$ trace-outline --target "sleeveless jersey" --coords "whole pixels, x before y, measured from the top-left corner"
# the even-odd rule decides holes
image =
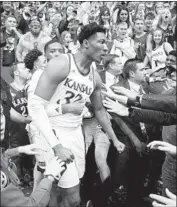
[[[10,141],[10,146],[12,147],[16,147],[24,145],[29,144],[29,139],[27,133],[26,129],[25,131],[26,124],[24,123],[17,123],[13,121],[11,121],[10,128],[10,134],[11,132]],[[26,117],[28,116],[27,104],[27,100],[25,92],[25,90],[20,90],[16,89],[13,85],[10,86],[10,90],[12,97],[12,108],[13,108],[19,113],[23,116]]]
[[[90,67],[90,72],[86,75],[81,74],[78,69],[73,56],[72,54],[66,54],[67,57],[70,65],[69,68],[69,73],[65,79],[59,84],[49,103],[50,104],[64,104],[77,102],[83,99],[85,103],[89,101],[90,96],[92,93],[94,89],[94,69]],[[84,109],[81,115],[77,115],[72,113],[60,114],[57,115],[49,118],[51,125],[53,128],[57,128],[57,126],[68,127],[77,127],[81,125],[83,116],[86,111],[86,107],[84,107]]]
[[[164,49],[164,45],[163,44],[161,45],[157,48],[153,50],[152,49],[152,53],[151,62],[152,70],[161,69],[159,68],[164,68],[165,66],[166,59],[167,57],[166,53]]]
[[[24,116],[27,116],[28,115],[27,106],[27,100],[25,92],[25,90],[19,90],[14,87],[11,85],[10,89],[11,88],[10,92],[11,90],[12,100],[12,105],[15,110]]]

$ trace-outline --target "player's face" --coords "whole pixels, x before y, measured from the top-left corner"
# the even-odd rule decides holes
[[[30,70],[26,68],[24,63],[21,63],[17,65],[18,68],[17,69],[18,75],[20,79],[27,80],[30,78]]]
[[[51,60],[52,58],[57,57],[61,54],[64,53],[63,48],[61,44],[57,42],[50,44],[47,49],[46,51],[46,55],[47,61]]]
[[[1,104],[0,105],[0,118],[1,116],[0,121],[0,136],[1,142],[4,138],[5,128],[5,124],[6,122],[5,117],[3,113],[3,108]]]
[[[127,21],[128,15],[127,11],[126,10],[122,10],[120,13],[120,20],[123,22]]]
[[[153,38],[155,43],[158,44],[162,41],[162,32],[159,30],[158,30],[154,32],[154,34]]]
[[[88,47],[89,51],[88,52],[90,57],[92,61],[100,62],[101,60],[107,52],[108,48],[107,47],[107,39],[105,34],[100,32],[99,32],[95,34],[90,38],[89,38],[88,42],[89,48]]]
[[[137,69],[134,73],[134,79],[136,82],[136,83],[140,84],[145,81],[146,73],[146,69],[145,71],[144,64],[142,63],[137,63]]]
[[[144,21],[142,20],[136,20],[135,23],[134,28],[136,32],[143,32],[144,30]]]
[[[34,66],[36,69],[40,69],[44,70],[46,66],[47,62],[46,63],[46,58],[42,55],[40,56],[39,56],[37,60],[34,62]]]

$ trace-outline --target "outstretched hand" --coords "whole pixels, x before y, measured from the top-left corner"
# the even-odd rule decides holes
[[[117,86],[112,86],[114,92],[125,96],[131,100],[135,101],[138,94],[136,92],[130,91],[130,90],[123,87]]]
[[[127,116],[129,115],[129,111],[127,107],[122,105],[122,104],[119,103],[119,102],[111,100],[110,98],[105,98],[107,99],[103,100],[103,104],[107,109],[108,112],[112,112],[118,114],[120,116]]]
[[[150,196],[148,196],[154,200],[156,200],[152,202],[153,207],[164,207],[162,206],[166,207],[164,206],[169,207],[175,207],[176,205],[176,195],[175,195],[172,193],[167,189],[166,188],[166,192],[167,198],[159,195],[154,194],[150,194]]]
[[[162,141],[153,141],[151,142],[146,146],[150,148],[150,149],[163,151],[168,153],[172,155],[176,155],[176,150],[177,150],[176,146],[173,145],[169,143]]]
[[[29,144],[31,145],[20,146],[18,149],[19,153],[23,153],[29,155],[39,155],[43,152],[46,152],[46,150],[45,150],[40,146],[36,144]]]

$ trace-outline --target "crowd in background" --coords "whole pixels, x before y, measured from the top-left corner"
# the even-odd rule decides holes
[[[86,201],[91,200],[94,207],[109,206],[141,207],[150,205],[148,197],[150,193],[161,194],[168,197],[173,192],[172,201],[176,199],[176,108],[175,100],[176,96],[176,44],[177,39],[176,16],[176,2],[167,1],[161,2],[105,2],[101,1],[83,2],[76,1],[52,2],[38,2],[34,1],[24,2],[12,2],[4,1],[0,3],[1,21],[1,39],[0,43],[1,77],[1,98],[2,110],[6,118],[5,137],[1,143],[2,151],[6,150],[6,156],[10,149],[23,146],[30,147],[20,151],[21,155],[10,156],[8,163],[16,173],[19,179],[18,184],[22,189],[26,186],[31,186],[34,194],[38,181],[33,181],[35,164],[34,145],[30,149],[33,135],[29,129],[36,127],[31,124],[32,119],[28,113],[28,101],[31,91],[36,87],[35,82],[51,59],[67,53],[76,54],[82,44],[77,37],[84,26],[93,23],[101,26],[106,30],[107,44],[107,53],[100,62],[94,62],[92,67],[99,72],[103,85],[103,96],[108,97],[102,102],[112,117],[111,121],[112,127],[117,137],[126,146],[126,150],[120,154],[115,151],[111,141],[101,128],[93,114],[92,106],[88,105],[88,110],[83,119],[83,130],[86,148],[86,172],[81,182],[81,203],[84,207]],[[56,174],[53,166],[58,164],[56,160],[45,169],[51,169],[51,174]],[[0,185],[5,189],[9,181]],[[157,199],[153,194],[152,199]],[[5,175],[1,173],[1,178]],[[142,203],[142,198],[146,198]],[[159,206],[155,202],[154,206]],[[142,112],[139,108],[143,108]]]

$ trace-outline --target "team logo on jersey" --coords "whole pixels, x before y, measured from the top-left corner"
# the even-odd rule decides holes
[[[87,85],[79,83],[67,77],[64,84],[65,86],[75,90],[76,91],[84,93],[90,96],[92,92],[92,88]]]

